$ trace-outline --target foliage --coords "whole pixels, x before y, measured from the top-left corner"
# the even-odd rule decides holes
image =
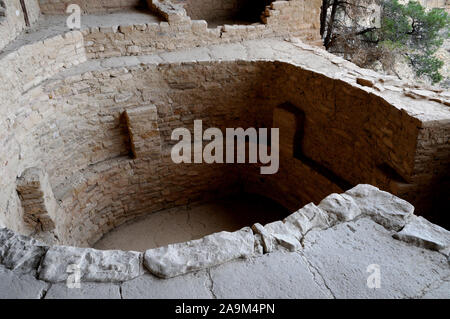
[[[443,80],[439,70],[444,63],[432,55],[442,46],[445,37],[448,37],[450,19],[447,13],[442,9],[434,9],[427,11],[418,1],[411,1],[404,5],[400,4],[397,0],[389,0],[384,2],[381,28],[375,31],[379,40],[381,45],[395,45],[399,47],[405,47],[407,51],[406,55],[417,76],[428,76],[434,84]]]
[[[448,38],[449,34],[450,16],[442,9],[426,10],[418,1],[411,1],[406,4],[402,4],[397,0],[381,0],[381,15],[379,25],[359,25],[355,22],[351,27],[339,28],[339,9],[346,14],[356,6],[352,1],[334,0],[324,0],[329,9],[335,7],[333,18],[333,11],[328,9],[327,18],[321,20],[329,26],[322,28],[323,33],[328,33],[324,37],[325,46],[329,49],[334,45],[339,46],[341,50],[358,52],[360,56],[361,48],[365,49],[372,58],[375,52],[389,54],[389,50],[405,55],[409,63],[418,77],[427,76],[434,83],[440,82],[443,76],[438,72],[444,63],[433,55],[442,46],[444,39]],[[329,27],[331,22],[333,26]]]

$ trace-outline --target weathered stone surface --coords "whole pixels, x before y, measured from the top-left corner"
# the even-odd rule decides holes
[[[316,206],[312,202],[289,216],[282,221],[277,221],[263,226],[258,223],[252,226],[253,231],[261,236],[262,241],[264,248],[264,252],[267,253],[283,248],[289,251],[293,251],[301,249],[301,240],[306,233],[312,229],[325,229],[331,226],[335,218]]]
[[[134,157],[139,158],[146,158],[157,159],[161,157],[161,139],[158,124],[158,119],[157,108],[153,105],[136,108],[131,110],[126,110],[124,113],[126,120],[131,142],[131,147]]]
[[[321,201],[318,207],[322,209],[328,213],[334,215],[338,220],[343,221],[348,221],[352,220],[362,214],[360,209],[353,199],[353,198],[345,194],[339,195],[341,194],[331,194]]]
[[[263,227],[271,239],[272,241],[273,250],[275,250],[281,246],[291,251],[298,249],[301,247],[300,241],[302,237],[300,230],[290,223],[288,223],[284,220],[282,221],[278,221],[267,224]]]
[[[214,297],[210,291],[211,284],[207,272],[203,271],[194,273],[191,273],[173,278],[169,279],[160,279],[150,274],[146,274],[130,281],[128,281],[122,284],[122,297],[126,299],[208,299]]]
[[[47,173],[43,170],[37,167],[30,167],[32,168],[27,168],[17,180],[17,191],[21,200],[21,203],[24,210],[24,219],[26,223],[39,231],[47,231],[55,229],[55,222],[57,215],[57,211],[58,205],[53,194]]]
[[[235,259],[245,257],[251,257],[254,253],[254,235],[250,228],[245,228],[239,231],[231,233],[227,232],[221,232],[207,236],[201,239],[154,249],[147,250],[144,255],[144,265],[155,275],[164,278],[174,277],[179,275],[213,266]]]
[[[37,269],[41,259],[48,247],[34,239],[17,234],[5,228],[0,228],[0,264],[3,264],[7,268],[15,271],[19,273],[34,273]]]
[[[27,275],[19,275],[18,273],[11,271],[0,265],[0,299],[38,299],[42,297],[44,293],[49,284],[42,281],[36,280],[35,276]]]
[[[250,298],[331,298],[332,296],[325,287],[315,281],[315,274],[311,272],[308,266],[298,253],[279,252],[276,252],[256,258],[252,258],[244,261],[234,261],[217,267],[210,270],[212,282],[212,291],[217,298],[241,299]]]
[[[142,272],[142,266],[141,264],[142,254],[137,252],[113,251],[103,251],[86,248],[80,248],[61,246],[54,246],[48,250],[42,262],[39,272],[39,278],[43,280],[56,283],[66,281],[69,274],[73,273],[73,269],[79,267],[82,282],[119,282],[129,280],[139,276]]]
[[[312,203],[310,203],[291,215],[286,218],[285,222],[289,223],[297,227],[303,235],[304,235],[313,229],[326,229],[332,226],[335,221],[332,215],[327,214],[326,212]]]
[[[401,231],[394,235],[394,238],[413,244],[417,246],[433,250],[449,253],[450,245],[450,232],[447,230],[437,225],[430,222],[423,217],[413,216]]]
[[[365,184],[357,186],[345,193],[351,197],[352,197],[361,210],[362,213],[371,217],[375,221],[388,229],[397,230],[397,231],[401,229],[411,217],[414,211],[414,207],[409,203],[389,193],[380,190],[376,187]]]
[[[120,287],[118,284],[100,283],[81,283],[79,288],[68,288],[64,282],[60,284],[54,284],[50,287],[45,296],[45,299],[121,299],[120,291]]]
[[[447,280],[440,283],[439,282],[439,286],[437,288],[427,291],[422,297],[422,299],[450,299],[450,278],[445,279]]]
[[[422,249],[402,242],[393,240],[391,232],[368,218],[362,218],[356,221],[341,224],[326,230],[309,232],[304,239],[305,248],[302,252],[312,267],[316,269],[336,298],[411,298],[420,296],[425,288],[434,282],[439,282],[450,275],[450,268],[445,257],[440,253]],[[367,284],[369,276],[374,274],[369,265],[378,265],[380,270],[380,289],[369,288]]]
[[[275,233],[272,235],[278,245],[288,250],[289,251],[293,252],[297,250],[301,249],[301,244],[299,240],[293,236],[292,235],[288,235],[277,233]]]
[[[261,239],[261,242],[263,247],[264,253],[269,253],[273,251],[274,247],[274,242],[273,244],[274,238],[261,224],[257,223],[252,226],[252,229],[254,233],[259,235]]]

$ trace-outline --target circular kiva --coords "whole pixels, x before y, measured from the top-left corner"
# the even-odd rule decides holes
[[[303,225],[295,232],[278,238],[275,246],[264,238],[274,238],[275,230],[257,225],[232,233],[219,233],[189,246],[198,253],[197,245],[214,249],[222,244],[230,249],[227,254],[217,256],[213,264],[280,248],[296,250],[305,231],[304,219],[312,218],[311,227],[325,228],[365,214],[392,231],[400,231],[416,206],[416,212],[437,219],[441,203],[436,194],[449,162],[448,138],[450,113],[447,99],[435,89],[418,89],[407,83],[360,68],[315,46],[320,37],[317,23],[320,1],[291,0],[270,3],[259,23],[208,28],[208,22],[189,18],[191,7],[184,7],[176,1],[167,8],[168,1],[149,1],[152,22],[148,23],[82,27],[81,31],[58,31],[66,19],[50,21],[43,38],[23,35],[16,41],[0,42],[0,190],[0,225],[4,226],[0,238],[13,241],[34,258],[29,259],[11,258],[9,268],[20,267],[36,269],[44,253],[40,278],[57,283],[67,277],[48,266],[70,258],[92,260],[103,266],[118,260],[130,266],[126,271],[109,273],[103,277],[83,278],[88,281],[124,281],[140,275],[143,258],[150,271],[161,277],[170,277],[198,269],[172,269],[170,261],[164,264],[164,250],[143,254],[134,252],[102,252],[90,248],[107,232],[128,221],[162,210],[244,191],[272,199],[293,213],[305,206],[303,213],[290,219]],[[261,163],[175,163],[170,154],[176,142],[171,137],[174,130],[184,127],[194,134],[194,121],[202,121],[202,129],[217,128],[223,132],[228,128],[279,128],[279,167],[275,174],[261,174]],[[41,13],[62,13],[54,1],[41,0]],[[286,18],[300,13],[304,20],[290,24]],[[98,12],[92,7],[82,7],[84,13]],[[31,24],[35,15],[29,6],[28,17]],[[0,35],[9,28],[0,24]],[[15,265],[16,260],[27,260],[26,264]],[[103,1],[80,1],[86,5]],[[45,242],[39,243],[19,233]],[[100,6],[104,13],[110,10]]]

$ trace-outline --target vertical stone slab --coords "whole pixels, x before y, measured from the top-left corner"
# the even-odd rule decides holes
[[[42,231],[48,231],[54,229],[55,225],[54,221],[56,217],[56,213],[58,205],[56,201],[50,184],[48,179],[48,175],[40,168],[33,167],[25,170],[21,176],[17,180],[17,184],[16,188],[22,203],[24,210],[24,221],[31,226]]]
[[[156,106],[150,105],[127,110],[125,112],[125,116],[130,136],[132,153],[135,158],[144,158],[159,159],[161,155],[161,139],[158,124],[158,115]]]

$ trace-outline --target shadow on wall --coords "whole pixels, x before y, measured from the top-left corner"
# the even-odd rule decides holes
[[[261,15],[265,9],[266,6],[270,5],[274,1],[266,0],[253,1],[251,0],[246,0],[242,1],[239,1],[240,5],[240,10],[236,14],[235,19],[239,21],[260,22]]]
[[[270,5],[274,1],[270,0],[218,0],[205,4],[205,1],[191,0],[176,0],[175,3],[183,4],[188,14],[192,19],[199,20],[205,20],[210,23],[226,23],[233,24],[233,22],[239,22],[241,25],[243,22],[252,23],[261,22],[261,15],[264,11],[266,6]]]

